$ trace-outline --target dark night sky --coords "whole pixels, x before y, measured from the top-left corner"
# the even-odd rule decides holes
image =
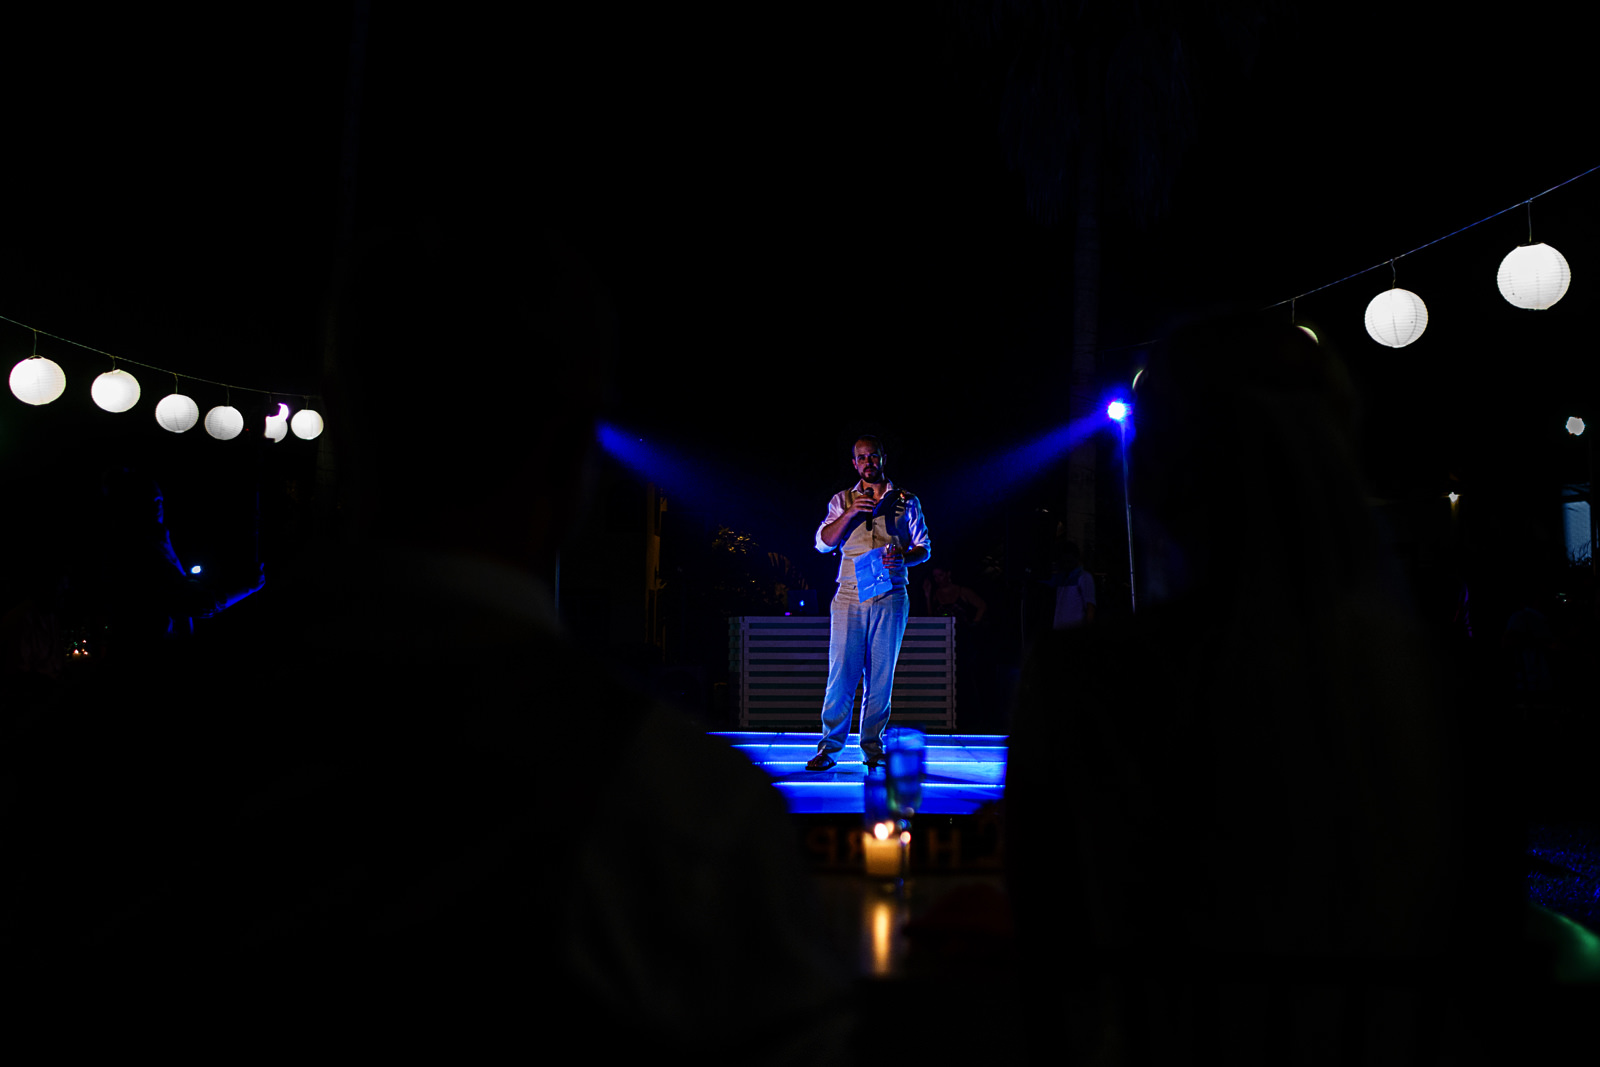
[[[407,175],[456,152],[421,105],[442,49],[470,56],[477,35],[520,32],[541,86],[530,106],[534,142],[575,189],[621,312],[623,348],[616,422],[671,447],[720,455],[764,494],[809,515],[848,476],[842,454],[857,427],[878,427],[900,443],[890,472],[924,485],[955,464],[1064,422],[1070,323],[1070,231],[1032,224],[996,140],[1002,58],[961,38],[937,6],[904,3],[890,13],[815,9],[625,15],[615,6],[574,27],[410,23],[381,3],[372,17],[360,163],[361,210],[400,202]],[[81,8],[7,21],[7,224],[0,232],[0,314],[121,355],[219,381],[294,392],[317,389],[321,300],[335,224],[349,26],[345,5],[282,4],[192,17]],[[1402,253],[1599,164],[1579,36],[1559,20],[1437,22],[1378,4],[1344,5],[1336,21],[1290,9],[1270,21],[1248,77],[1218,61],[1195,80],[1200,140],[1182,159],[1170,211],[1145,233],[1120,216],[1105,221],[1101,345],[1113,349],[1158,336],[1178,314],[1212,305],[1266,306]],[[1498,260],[1527,235],[1520,210],[1400,262],[1398,282],[1426,299],[1433,321],[1415,346],[1389,351],[1365,337],[1360,312],[1388,281],[1387,267],[1308,299],[1300,308],[1343,352],[1367,400],[1370,474],[1386,496],[1439,492],[1448,473],[1469,481],[1576,462],[1559,424],[1599,396],[1584,316],[1600,251],[1593,210],[1600,173],[1534,203],[1534,230],[1573,264],[1573,290],[1549,313],[1513,310],[1493,286]],[[121,427],[73,396],[105,363],[60,345],[41,346],[68,369],[69,397],[48,409],[0,408],[0,446],[13,473],[58,440],[43,420],[87,419],[114,451]],[[147,410],[167,389],[149,372],[129,441],[180,468],[215,441],[159,438]],[[0,322],[0,352],[9,367],[33,339]],[[1135,354],[1107,354],[1107,379],[1131,369]],[[196,386],[201,408],[221,401]]]

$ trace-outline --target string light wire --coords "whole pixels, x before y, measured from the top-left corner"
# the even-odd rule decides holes
[[[1533,201],[1600,170],[1599,164],[1569,178],[1537,194],[1401,254],[1294,296],[1258,309],[1264,311],[1290,305],[1291,322],[1295,321],[1295,305],[1298,300],[1366,274],[1387,264],[1391,267],[1392,282],[1397,260],[1412,255],[1509,212],[1520,206],[1525,206],[1528,213],[1529,245],[1532,242],[1531,207]],[[0,314],[0,320],[34,332],[34,354],[37,355],[37,336],[41,334],[84,350],[109,357],[114,361],[119,358],[136,366],[180,377],[227,389],[238,388],[244,391],[272,396],[273,391],[229,384],[173,371],[113,354],[31,326]],[[1157,338],[1131,344],[1096,350],[1096,354],[1106,354],[1158,344]],[[321,400],[321,394],[299,394],[309,403],[313,396]]]
[[[230,390],[237,387],[242,391],[262,394],[271,396],[274,391],[230,384],[190,375],[123,357],[23,323],[0,314],[0,320],[32,331],[34,335],[34,355],[37,355],[37,338],[40,334],[84,350],[111,358],[114,370],[117,360],[143,368],[161,373],[172,374],[176,381],[179,377]],[[321,394],[290,394],[304,396],[309,401],[313,397],[321,399]]]
[[[1520,206],[1528,205],[1530,244],[1531,240],[1531,204],[1533,200],[1553,192],[1574,181],[1600,170],[1600,164],[1577,174],[1526,200],[1520,200],[1508,207],[1453,231],[1407,252],[1303,293],[1259,309],[1264,311],[1279,307],[1380,268],[1387,263],[1392,269],[1396,260],[1414,254],[1511,211]]]
[[[1414,254],[1509,212],[1520,206],[1525,206],[1528,214],[1528,244],[1532,245],[1531,203],[1535,200],[1600,170],[1599,164],[1569,178],[1541,192],[1474,222],[1470,223],[1398,256],[1383,260],[1373,265],[1289,298],[1261,307],[1262,312],[1289,305],[1291,323],[1296,322],[1296,304],[1300,299],[1389,265],[1391,269],[1391,283],[1397,285],[1396,263],[1398,259]],[[1096,349],[1096,354],[1107,354],[1159,344],[1159,338],[1111,348]]]

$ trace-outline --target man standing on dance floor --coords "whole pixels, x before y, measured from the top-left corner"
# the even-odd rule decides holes
[[[855,688],[864,677],[860,737],[863,760],[870,769],[885,760],[882,737],[889,719],[893,675],[909,613],[906,567],[926,562],[931,556],[931,543],[918,498],[885,479],[885,449],[875,436],[862,436],[853,446],[852,463],[860,479],[854,487],[835,494],[817,531],[815,546],[823,554],[843,548],[837,590],[831,606],[829,669],[822,712],[823,737],[806,770],[825,771],[835,765],[834,755],[844,747],[849,731]]]

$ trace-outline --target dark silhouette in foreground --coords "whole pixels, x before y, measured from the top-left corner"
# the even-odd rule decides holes
[[[558,550],[583,517],[616,324],[578,240],[519,214],[513,190],[477,194],[433,220],[401,219],[371,237],[345,277],[325,414],[340,475],[337,538],[313,553],[323,570],[300,585],[312,610],[285,610],[263,645],[220,647],[171,689],[123,694],[120,711],[137,725],[114,750],[79,736],[37,755],[8,823],[23,858],[8,907],[5,950],[46,987],[69,983],[71,1010],[102,1020],[125,1009],[160,1029],[168,1053],[304,1052],[308,1047],[458,1060],[579,1049],[600,1059],[689,1056],[708,1062],[823,1062],[847,1055],[853,1012],[812,920],[810,890],[782,800],[759,769],[675,710],[630,691],[563,637],[552,592]],[[391,413],[417,404],[417,375],[460,341],[460,309],[472,308],[476,346],[471,431],[422,437],[393,433]],[[531,373],[541,388],[532,404],[505,383]],[[102,1026],[106,1040],[126,1041],[128,1030]]]
[[[1130,440],[1139,591],[1135,616],[1044,635],[1032,649],[1019,700],[1006,786],[1008,872],[1035,1051],[1058,1048],[1076,1062],[1313,1063],[1329,1051],[1352,1062],[1406,1063],[1484,1054],[1510,1032],[1520,990],[1536,971],[1519,954],[1518,854],[1502,813],[1509,793],[1472,715],[1458,715],[1433,645],[1424,637],[1367,507],[1356,461],[1356,400],[1336,358],[1299,328],[1241,319],[1181,330],[1150,362],[1135,394],[1136,435]]]

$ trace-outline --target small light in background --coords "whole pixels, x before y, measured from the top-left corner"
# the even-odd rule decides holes
[[[1117,400],[1111,402],[1107,408],[1107,415],[1114,421],[1122,422],[1127,416],[1129,412],[1129,407],[1124,401]]]
[[[1454,505],[1459,501],[1459,494],[1454,492],[1449,492],[1448,497],[1451,504]]]
[[[190,568],[190,574],[199,574],[202,569],[200,565],[196,564]]]
[[[1566,420],[1565,427],[1569,433],[1575,436],[1581,435],[1584,431],[1586,427],[1584,422],[1581,418],[1575,417],[1570,417]]]

